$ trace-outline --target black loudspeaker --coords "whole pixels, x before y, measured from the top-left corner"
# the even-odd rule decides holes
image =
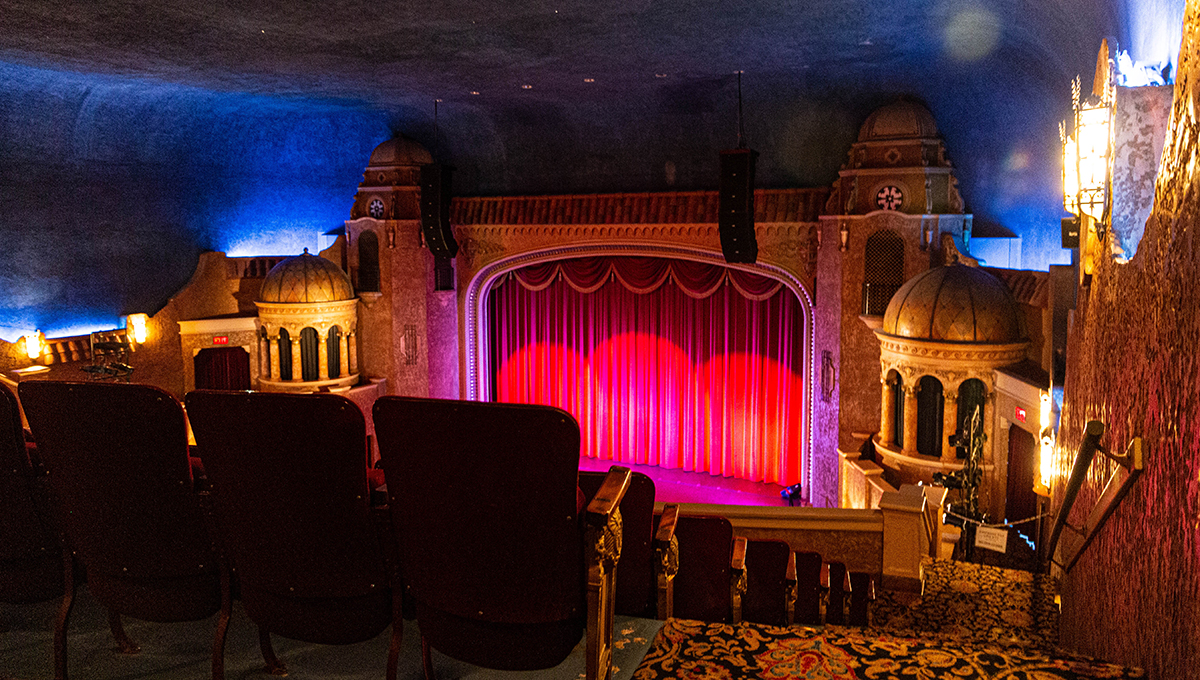
[[[1062,248],[1067,249],[1080,248],[1080,230],[1081,218],[1077,217],[1071,218],[1064,218],[1061,220],[1062,238]]]
[[[724,259],[730,263],[756,263],[758,249],[754,226],[754,184],[755,164],[758,153],[749,149],[737,149],[720,151],[720,165],[719,206],[718,224]]]
[[[452,258],[456,256],[458,248],[450,223],[451,183],[453,167],[434,163],[421,166],[420,185],[421,224],[425,242],[430,251],[437,257]]]

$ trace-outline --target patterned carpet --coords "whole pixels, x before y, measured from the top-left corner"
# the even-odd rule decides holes
[[[1047,680],[1059,678],[1142,678],[1143,672],[1066,654],[1056,649],[1058,609],[1054,602],[1057,583],[1049,577],[983,565],[931,560],[925,564],[925,590],[919,597],[881,591],[871,610],[871,626],[862,629],[832,626],[822,628],[776,627],[747,623],[734,625],[672,619],[661,628],[633,680],[754,678],[787,680],[805,678],[912,678],[916,680],[939,678],[1000,678],[1016,680]]]

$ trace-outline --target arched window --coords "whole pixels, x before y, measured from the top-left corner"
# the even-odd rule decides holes
[[[986,396],[986,389],[984,384],[980,379],[973,378],[965,381],[961,384],[958,391],[957,414],[957,433],[963,436],[967,435],[973,413],[978,407],[982,423],[982,412]],[[968,451],[963,447],[957,447],[957,457],[961,459],[966,457]]]
[[[340,344],[341,332],[340,327],[334,325],[329,329],[326,342],[328,374],[330,378],[335,378],[339,376],[341,368],[340,355]]]
[[[883,315],[891,298],[905,281],[904,268],[904,241],[898,234],[889,230],[881,230],[871,235],[867,240],[864,257],[863,299],[862,310],[863,315]]]
[[[917,449],[920,454],[930,456],[940,456],[942,447],[944,401],[942,384],[938,379],[931,376],[923,376],[919,382],[917,412],[918,423],[917,432]]]
[[[377,235],[373,231],[365,230],[358,236],[358,278],[357,287],[359,291],[370,292],[379,292],[380,286],[379,244]]]
[[[893,385],[892,394],[892,400],[890,406],[893,416],[894,428],[894,438],[897,449],[904,449],[904,386],[902,377],[897,371],[891,370],[888,376],[888,381]]]
[[[278,380],[292,380],[292,351],[290,335],[286,328],[280,328],[278,338],[279,368],[280,374]]]
[[[313,327],[306,327],[301,330],[300,337],[301,361],[301,373],[303,381],[317,381],[319,377],[319,366],[318,333]]]

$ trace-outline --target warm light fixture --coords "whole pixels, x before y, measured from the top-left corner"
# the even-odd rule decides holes
[[[35,331],[31,333],[24,334],[23,338],[25,345],[25,352],[30,359],[36,360],[41,356],[43,349],[42,335],[40,331]]]
[[[1054,436],[1052,416],[1052,402],[1050,393],[1043,391],[1040,396],[1040,446],[1038,475],[1034,485],[1034,492],[1047,497],[1054,473],[1053,451],[1054,447]]]
[[[1099,242],[1105,238],[1109,221],[1113,149],[1113,115],[1115,95],[1108,44],[1106,40],[1101,43],[1092,93],[1086,98],[1081,98],[1081,85],[1078,77],[1072,81],[1073,121],[1069,130],[1065,121],[1060,126],[1060,137],[1063,147],[1063,184],[1064,206],[1067,211],[1079,217],[1082,223],[1081,235],[1088,234],[1082,246],[1086,253],[1094,252]],[[1087,256],[1084,267],[1090,270],[1091,258]]]
[[[144,313],[130,314],[127,318],[127,333],[136,343],[141,344],[145,343],[147,336],[147,329],[148,315]]]

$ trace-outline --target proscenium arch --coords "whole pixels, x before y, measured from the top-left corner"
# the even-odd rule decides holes
[[[484,401],[491,397],[489,375],[487,337],[488,320],[486,299],[493,285],[502,276],[516,269],[552,261],[594,256],[638,256],[685,260],[723,266],[756,274],[779,282],[799,300],[803,316],[803,351],[802,379],[805,387],[802,441],[806,448],[801,452],[804,477],[804,492],[808,493],[813,477],[813,441],[815,344],[813,305],[809,292],[793,274],[778,266],[764,263],[746,264],[726,263],[722,252],[652,244],[591,244],[524,252],[488,264],[475,273],[468,284],[461,302],[460,317],[464,331],[464,364],[463,369],[464,399]]]

